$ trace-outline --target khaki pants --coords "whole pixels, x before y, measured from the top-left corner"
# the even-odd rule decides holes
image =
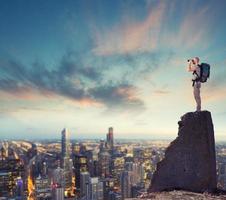
[[[194,87],[193,85],[194,89],[193,87],[193,92],[196,103],[196,111],[201,111],[201,100],[200,93],[201,83],[199,82],[195,82]]]

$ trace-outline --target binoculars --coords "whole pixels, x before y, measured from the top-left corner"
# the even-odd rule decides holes
[[[190,63],[191,61],[194,65],[195,63],[194,59],[189,59],[186,61]]]

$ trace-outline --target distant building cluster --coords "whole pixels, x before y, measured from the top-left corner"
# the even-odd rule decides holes
[[[109,127],[105,140],[83,140],[79,141],[70,139],[70,134],[67,129],[63,129],[61,133],[61,140],[43,141],[2,141],[0,145],[0,199],[35,200],[61,200],[65,199],[72,200],[121,200],[138,197],[145,194],[151,182],[152,176],[158,162],[163,158],[165,149],[168,145],[168,142],[160,141],[151,141],[139,140],[135,141],[125,140],[114,140],[113,128]],[[226,147],[222,145],[217,147],[218,188],[226,189]]]
[[[217,168],[217,173],[218,181],[218,185],[217,185],[219,189],[226,190],[226,145],[222,144],[219,144],[216,148],[216,152]]]

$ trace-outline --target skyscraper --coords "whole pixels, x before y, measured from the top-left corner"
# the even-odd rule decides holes
[[[16,196],[15,194],[16,198],[16,199],[20,200],[24,199],[24,185],[23,181],[21,177],[18,177],[16,183]]]
[[[110,191],[107,198],[109,200],[119,200],[123,199],[121,198],[121,194],[119,193],[113,192],[115,191]]]
[[[54,170],[53,175],[53,185],[58,185],[56,186],[64,187],[65,183],[64,176],[64,170],[58,166],[58,168]]]
[[[125,170],[133,172],[132,173],[132,184],[134,185],[140,183],[142,179],[143,173],[142,175],[143,171],[143,167],[140,163],[126,162],[125,165]]]
[[[123,200],[126,198],[132,197],[132,195],[131,191],[133,178],[132,175],[132,171],[123,171],[121,175],[120,181],[121,185],[121,189],[122,199]]]
[[[87,158],[86,156],[80,154],[76,154],[73,156],[73,160],[75,175],[76,179],[75,184],[77,189],[81,188],[80,187],[80,175],[82,172],[86,172],[88,171]]]
[[[65,164],[63,169],[64,173],[64,182],[65,196],[69,197],[70,196],[74,196],[75,185],[73,180],[74,174],[74,169],[72,159],[71,159],[68,157],[64,157],[64,164]]]
[[[11,159],[7,158],[4,160],[0,160],[0,197],[2,196],[9,197],[13,197],[17,196],[18,188],[19,190],[21,189],[17,186],[21,186],[17,184],[23,184],[23,180],[25,176],[25,171],[24,166],[20,160],[18,159]]]
[[[110,170],[111,156],[105,147],[104,145],[103,147],[103,142],[101,139],[100,146],[100,150],[98,154],[98,173],[100,177],[105,178],[109,176],[110,174]]]
[[[70,144],[69,135],[69,131],[65,128],[64,128],[61,133],[62,138],[61,141],[61,150],[62,158],[66,157],[70,157]]]
[[[35,179],[35,195],[37,200],[47,199],[51,199],[52,194],[50,184],[48,178],[49,177],[42,177],[40,176]]]
[[[60,187],[61,186],[54,185],[52,189],[52,199],[55,200],[64,200],[64,188]]]
[[[107,143],[107,148],[112,152],[114,147],[114,143],[113,132],[113,127],[110,127],[108,132],[107,135],[107,139],[106,137]]]
[[[116,187],[115,182],[115,178],[105,178],[100,180],[103,182],[103,187],[104,199],[108,199],[107,200],[109,199],[109,194],[110,192],[115,190],[115,185]]]
[[[86,155],[87,161],[87,165],[89,173],[90,173],[91,177],[98,176],[95,174],[94,163],[94,155],[92,150],[86,150],[88,151],[84,152],[85,157]]]
[[[88,188],[90,176],[90,173],[88,172],[81,172],[80,175],[80,195],[81,197],[85,197],[88,198]]]
[[[89,183],[89,194],[88,198],[89,196],[88,200],[103,200],[103,182],[102,182],[97,178],[99,177],[92,177],[94,178],[90,178]]]
[[[74,191],[73,174],[73,163],[71,159],[70,158],[71,151],[70,144],[69,136],[69,132],[66,128],[64,129],[63,129],[61,133],[62,137],[61,142],[61,148],[62,162],[62,166],[64,173],[64,188],[65,196],[72,196],[74,195]]]

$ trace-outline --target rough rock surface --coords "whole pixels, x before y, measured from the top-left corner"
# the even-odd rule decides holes
[[[185,191],[172,191],[168,192],[160,192],[150,193],[143,197],[137,198],[129,198],[124,200],[226,200],[226,195],[222,194],[216,195],[218,194],[202,193],[197,193]]]
[[[187,113],[181,117],[181,121],[178,122],[179,128],[178,137],[170,144],[165,153],[165,157],[162,161],[157,164],[157,168],[153,176],[152,182],[150,187],[149,192],[155,192],[169,190],[179,189],[189,191],[198,192],[202,192],[206,191],[210,192],[215,191],[217,183],[216,178],[216,168],[215,145],[213,125],[211,115],[211,113],[207,111],[202,111],[200,112],[193,112]]]

